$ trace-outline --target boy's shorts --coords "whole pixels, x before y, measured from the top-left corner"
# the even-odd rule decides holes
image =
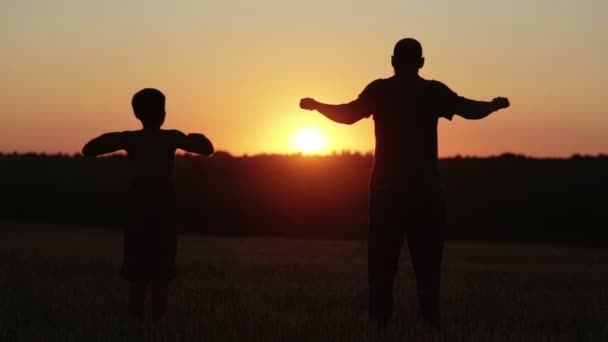
[[[134,282],[169,281],[176,277],[176,258],[177,236],[174,221],[174,198],[172,190],[159,195],[159,191],[138,191],[132,194],[129,217],[124,229],[124,244],[123,263],[121,273],[122,278]]]

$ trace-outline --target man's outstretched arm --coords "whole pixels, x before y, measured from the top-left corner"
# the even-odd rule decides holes
[[[82,150],[82,154],[87,157],[96,156],[103,154],[115,152],[119,150],[124,149],[124,137],[123,133],[116,132],[114,133],[107,133],[100,136],[91,140],[84,146]]]
[[[481,119],[486,117],[490,114],[500,109],[509,107],[510,105],[509,100],[504,97],[498,97],[489,102],[485,101],[478,101],[462,98],[457,103],[454,109],[454,113],[464,118],[474,120]]]
[[[300,102],[300,108],[308,110],[316,110],[331,120],[335,122],[350,125],[369,115],[368,110],[364,107],[358,99],[349,103],[335,105],[322,103],[310,98],[303,98]]]

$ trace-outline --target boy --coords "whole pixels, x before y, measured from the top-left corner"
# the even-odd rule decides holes
[[[142,122],[143,130],[107,133],[88,142],[82,150],[83,156],[95,156],[126,149],[130,166],[132,182],[129,201],[129,217],[124,232],[124,255],[121,276],[130,282],[130,304],[131,312],[135,317],[143,319],[146,294],[149,283],[151,288],[152,313],[155,320],[162,318],[166,310],[168,298],[168,283],[177,275],[175,262],[177,239],[174,224],[175,193],[174,188],[174,155],[177,148],[190,152],[210,156],[214,151],[212,144],[203,134],[185,134],[176,130],[161,130],[165,117],[165,96],[157,89],[146,88],[139,91],[132,97],[132,105],[135,116]]]

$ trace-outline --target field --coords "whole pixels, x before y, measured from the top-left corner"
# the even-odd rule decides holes
[[[121,235],[116,231],[49,225],[0,222],[0,341],[318,341],[373,341],[377,339],[367,321],[366,266],[366,246],[359,241],[303,240],[244,238],[218,238],[189,235],[180,235],[178,258],[180,275],[171,288],[171,303],[167,320],[158,326],[147,323],[140,327],[127,319],[125,303],[126,284],[117,277],[121,254]],[[425,337],[439,341],[608,341],[608,250],[553,246],[455,242],[446,245],[443,273],[443,329],[439,335]],[[418,340],[412,325],[415,319],[414,284],[406,250],[396,285],[397,309],[395,324],[385,337],[387,341]]]

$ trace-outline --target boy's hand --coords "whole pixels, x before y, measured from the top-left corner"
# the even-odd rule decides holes
[[[307,110],[315,110],[317,106],[318,102],[311,98],[304,98],[300,100],[300,108]]]
[[[206,141],[207,137],[204,135],[199,133],[189,133],[187,136],[190,138],[201,139],[205,139]]]
[[[504,97],[497,97],[492,100],[492,103],[496,106],[497,110],[500,109],[509,107],[510,105],[508,98]]]

